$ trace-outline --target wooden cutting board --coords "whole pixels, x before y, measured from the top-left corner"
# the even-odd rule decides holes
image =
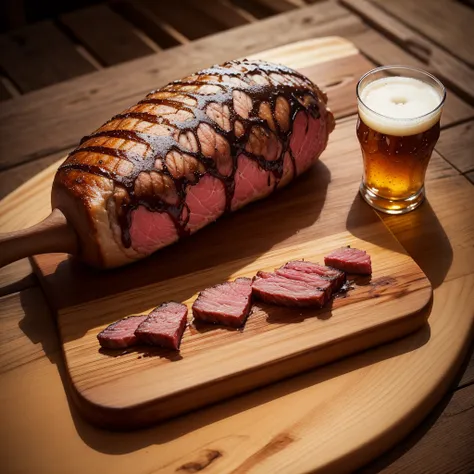
[[[83,414],[96,424],[119,428],[128,428],[151,423],[285,377],[309,368],[404,335],[423,325],[429,312],[428,305],[432,292],[429,281],[375,214],[358,196],[355,176],[361,175],[361,161],[357,149],[353,120],[340,120],[356,111],[354,88],[358,78],[372,66],[350,43],[339,38],[323,38],[261,53],[258,57],[284,63],[297,68],[327,90],[331,107],[339,121],[321,161],[293,184],[265,201],[254,204],[209,226],[191,238],[161,251],[151,258],[127,268],[106,272],[98,272],[85,268],[64,255],[47,255],[34,258],[35,268],[52,307],[56,310],[58,326],[75,401]],[[270,270],[291,259],[322,261],[324,255],[343,244],[368,250],[372,257],[374,271],[371,278],[356,278],[349,293],[322,310],[293,310],[257,303],[243,331],[191,324],[184,334],[180,353],[161,350],[132,350],[122,354],[99,350],[96,334],[111,322],[129,315],[145,313],[166,300],[183,301],[191,307],[199,289],[240,276],[252,276],[259,270]],[[28,183],[38,202],[46,202],[55,169],[54,165]],[[31,215],[31,224],[42,216]]]

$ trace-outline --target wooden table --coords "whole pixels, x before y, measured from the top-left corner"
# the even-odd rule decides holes
[[[61,19],[94,55],[86,61],[68,53],[69,43],[59,40],[55,24],[44,24],[38,29],[45,39],[34,61],[52,61],[40,55],[54,46],[71,63],[68,68],[50,68],[48,74],[35,76],[25,63],[18,65],[12,56],[2,56],[2,68],[9,76],[0,77],[2,97],[14,96],[0,105],[0,189],[2,197],[66,153],[81,135],[155,86],[208,64],[303,39],[331,35],[347,37],[375,64],[402,63],[420,66],[433,72],[448,85],[452,99],[450,125],[443,129],[428,175],[429,211],[420,214],[421,221],[408,217],[383,217],[386,224],[428,276],[435,290],[434,309],[451,313],[454,320],[461,310],[473,313],[472,297],[473,275],[472,225],[465,218],[472,210],[474,171],[473,144],[474,110],[472,28],[474,17],[471,1],[404,1],[393,2],[344,0],[340,2],[267,1],[219,1],[220,8],[207,9],[197,2],[185,2],[206,19],[201,22],[185,22],[170,10],[145,16],[142,7],[130,10],[130,3],[118,2],[112,11],[128,13],[127,19],[140,20],[147,37],[131,28],[126,38],[136,46],[129,51],[110,48],[102,39],[88,36],[84,18],[72,15]],[[1,269],[0,330],[0,411],[1,433],[0,464],[9,472],[105,472],[112,459],[130,472],[153,472],[163,465],[151,459],[169,436],[157,429],[130,434],[106,433],[90,426],[78,416],[63,386],[65,374],[54,323],[27,259]],[[234,400],[176,422],[170,436],[215,429],[223,419],[235,426],[235,435],[218,440],[231,467],[239,466],[238,473],[255,469],[265,473],[265,462],[275,454],[288,456],[285,472],[290,472],[293,458],[303,470],[316,465],[311,458],[311,446],[271,427],[276,412],[283,413],[288,425],[294,428],[304,426],[309,440],[317,439],[318,427],[325,426],[324,436],[330,436],[331,421],[350,417],[344,395],[364,396],[357,383],[371,371],[381,371],[407,354],[397,353],[398,342],[244,396],[238,411]],[[471,440],[474,427],[474,361],[471,350],[464,348],[450,361],[458,368],[448,387],[440,385],[426,405],[433,409],[426,419],[397,445],[363,468],[363,472],[471,472],[474,468]],[[179,472],[218,471],[211,464],[220,454],[205,446]],[[275,436],[249,443],[241,433],[252,432],[253,411]],[[312,397],[318,397],[317,384],[330,378],[333,392],[311,403]],[[351,459],[355,468],[380,454],[378,450]],[[403,345],[416,347],[419,342],[420,334],[405,339]],[[382,378],[375,390],[390,390],[390,384]],[[0,38],[0,45],[11,45],[11,35]],[[402,434],[416,423],[407,417]],[[110,19],[109,7],[100,7],[99,13]],[[123,17],[113,16],[115,22],[123,22]],[[380,442],[379,451],[390,447]],[[151,1],[144,8],[157,8]],[[293,416],[290,407],[298,407]]]

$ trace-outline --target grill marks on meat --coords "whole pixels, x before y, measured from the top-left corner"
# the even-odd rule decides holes
[[[365,251],[354,248],[346,247],[335,250],[325,258],[325,263],[329,265],[349,273],[362,274],[371,274],[372,272],[370,256]]]
[[[194,303],[192,308],[194,317],[197,320],[224,325],[237,328],[242,326],[250,313],[252,289],[252,280],[248,278],[239,278],[234,281],[217,285],[200,292],[198,297]]]
[[[266,195],[307,168],[326,146],[328,136],[334,125],[331,113],[326,108],[327,98],[314,84],[301,74],[286,67],[265,62],[244,60],[224,63],[171,83],[162,89],[148,94],[144,100],[113,118],[91,135],[83,138],[79,147],[70,154],[57,173],[65,186],[73,187],[79,170],[86,181],[93,175],[111,179],[113,183],[114,215],[108,217],[120,225],[122,245],[126,249],[132,247],[141,254],[152,253],[150,242],[144,248],[140,248],[140,239],[136,246],[129,229],[133,224],[132,212],[142,207],[154,213],[166,213],[175,228],[176,238],[166,239],[158,238],[155,249],[193,232],[226,211],[237,209],[248,202]],[[223,202],[207,210],[208,218],[204,218],[202,225],[190,225],[189,219],[192,212],[187,197],[192,189],[206,176],[211,189],[206,197],[212,201],[218,192],[223,194]],[[301,136],[299,142],[290,144],[297,118]],[[308,156],[304,156],[300,165],[296,162],[304,147]],[[236,194],[236,182],[242,192]],[[262,176],[255,183],[255,175]],[[307,144],[312,140],[314,147]]]
[[[123,349],[135,345],[137,342],[137,338],[135,332],[138,327],[147,317],[146,315],[142,315],[138,316],[131,316],[118,321],[111,324],[97,335],[100,345],[105,348],[112,349]]]
[[[188,310],[186,306],[182,304],[174,302],[165,303],[153,310],[137,328],[135,334],[139,342],[151,345],[154,345],[166,348],[178,350],[187,322],[187,316]]]

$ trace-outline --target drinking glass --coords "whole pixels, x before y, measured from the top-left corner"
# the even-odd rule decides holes
[[[425,197],[424,183],[426,170],[434,147],[440,135],[440,118],[446,95],[445,87],[439,80],[429,73],[419,69],[402,66],[384,66],[371,70],[360,79],[357,85],[358,110],[357,135],[361,148],[363,160],[363,175],[360,187],[360,192],[365,201],[377,210],[390,214],[402,214],[413,210],[421,204]]]

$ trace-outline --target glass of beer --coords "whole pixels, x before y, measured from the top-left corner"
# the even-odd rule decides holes
[[[385,66],[371,70],[360,79],[357,86],[358,111],[357,136],[362,150],[364,170],[360,190],[362,197],[375,209],[390,214],[401,214],[414,210],[423,202],[425,196],[424,183],[426,170],[434,147],[439,137],[441,113],[446,94],[445,86],[430,73],[415,68],[400,66]]]

